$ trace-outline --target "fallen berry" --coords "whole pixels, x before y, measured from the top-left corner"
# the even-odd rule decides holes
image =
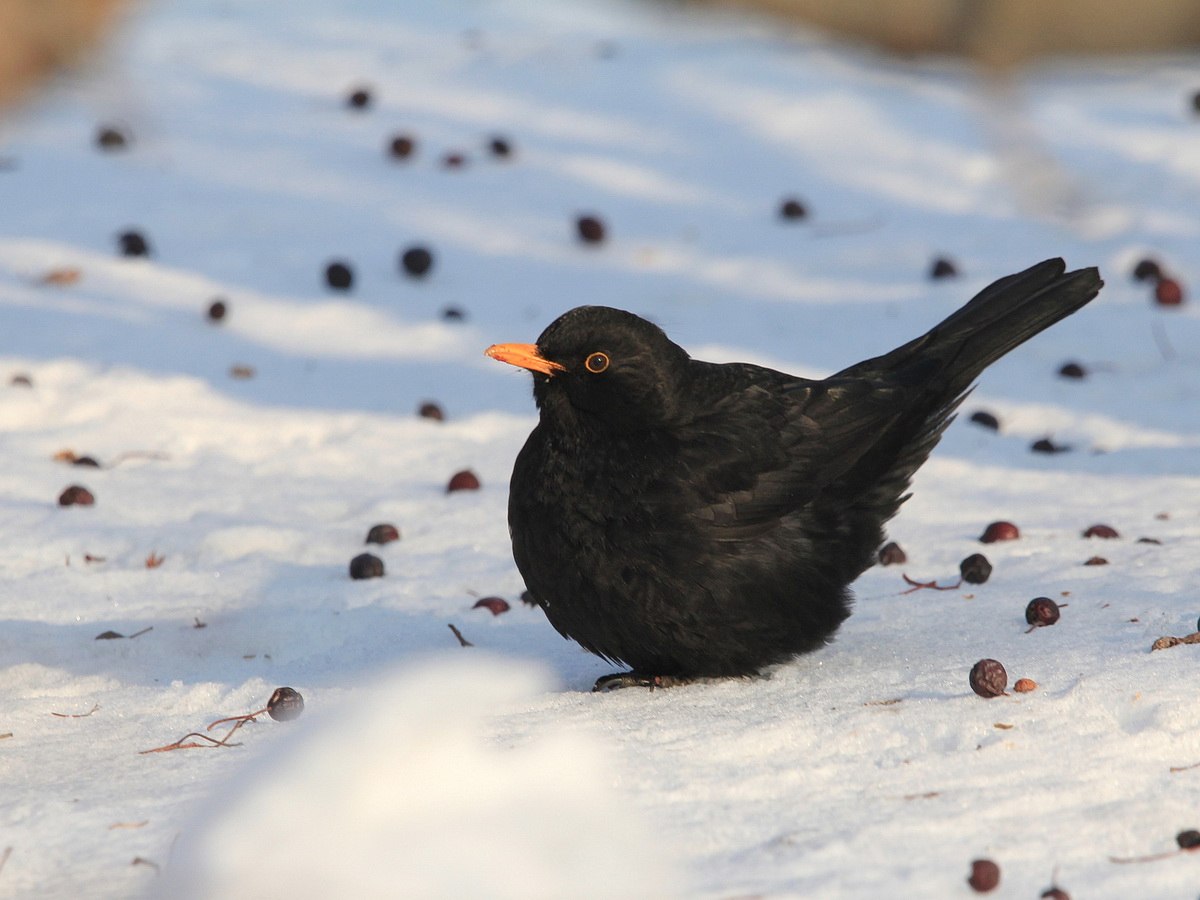
[[[1083,565],[1088,566],[1108,565],[1108,560],[1102,557],[1094,556],[1086,560]]]
[[[386,523],[382,523],[371,527],[365,540],[366,544],[377,544],[382,545],[400,539],[400,533],[396,526]]]
[[[498,597],[492,596],[480,599],[473,605],[472,609],[487,608],[494,616],[509,611],[510,607],[509,603],[505,599]]]
[[[1155,286],[1154,298],[1156,303],[1161,306],[1177,306],[1182,304],[1184,300],[1184,294],[1182,286],[1175,278],[1162,277]]]
[[[119,234],[117,239],[120,254],[127,257],[143,257],[151,255],[147,240],[140,232],[132,230]]]
[[[1055,624],[1060,619],[1060,609],[1058,604],[1050,598],[1040,597],[1032,600],[1028,603],[1025,612],[1025,618],[1028,624],[1037,627],[1049,626]]]
[[[304,709],[304,700],[300,693],[289,687],[278,687],[273,693],[267,703],[266,709],[268,714],[273,720],[282,722],[291,721],[299,717]]]
[[[994,659],[986,658],[978,661],[970,671],[969,680],[972,690],[981,697],[988,698],[1004,695],[1007,684],[1007,672],[1001,663]]]
[[[348,566],[351,579],[358,580],[384,576],[384,565],[382,560],[372,554],[364,553],[353,558]]]
[[[1137,262],[1132,272],[1132,276],[1135,281],[1158,281],[1162,276],[1162,272],[1160,264],[1154,259],[1148,257],[1142,259]]]
[[[1038,686],[1036,682],[1028,678],[1019,678],[1014,684],[1014,691],[1024,693],[1034,691]]]
[[[1030,448],[1032,452],[1055,454],[1069,452],[1072,448],[1068,445],[1061,445],[1055,444],[1050,438],[1042,438],[1033,443]]]
[[[354,280],[352,271],[346,263],[339,261],[334,261],[327,266],[325,272],[325,279],[328,286],[337,290],[347,290],[351,288]]]
[[[1000,881],[1000,870],[997,864],[990,860],[980,859],[971,862],[971,873],[967,881],[971,888],[977,892],[982,893],[990,892],[997,887]]]
[[[1041,893],[1040,900],[1071,900],[1070,895],[1064,890],[1056,886],[1052,886]]]
[[[400,266],[407,275],[416,278],[424,277],[432,268],[434,261],[431,251],[423,246],[415,245],[403,251],[400,258]]]
[[[94,495],[86,488],[78,485],[70,485],[60,495],[58,499],[58,505],[64,507],[76,505],[85,506],[90,506],[94,505],[95,501]]]
[[[96,133],[95,142],[98,147],[104,150],[121,150],[126,148],[130,140],[128,133],[123,129],[112,126],[101,126]]]
[[[779,217],[784,220],[799,220],[807,218],[808,211],[804,204],[794,198],[785,198],[780,204],[778,210]]]
[[[346,96],[346,105],[350,108],[360,110],[368,108],[371,104],[373,99],[369,90],[365,87],[359,87]]]
[[[443,309],[442,315],[443,320],[457,322],[464,321],[466,317],[465,311],[458,307],[454,306],[449,306]]]
[[[414,153],[416,146],[415,139],[408,135],[403,134],[399,134],[392,137],[387,146],[387,152],[390,157],[394,159],[401,160],[407,159]]]
[[[10,386],[19,387],[31,388],[33,384],[31,377],[23,373],[19,373],[12,376],[9,382]]]
[[[907,556],[901,547],[896,542],[889,542],[878,551],[878,560],[880,564],[884,566],[896,564],[901,564],[907,562]]]
[[[533,607],[538,606],[538,603],[529,590],[524,590],[520,596],[522,603],[528,606]]]
[[[207,318],[214,323],[222,321],[226,317],[228,310],[226,301],[222,298],[217,298],[212,301],[209,306],[207,312]]]
[[[969,421],[991,430],[998,431],[1000,427],[999,419],[993,414],[986,411],[980,410],[973,413],[970,417]]]
[[[99,462],[91,456],[84,455],[74,458],[71,462],[72,465],[86,467],[99,468],[100,466]]]
[[[1062,377],[1074,379],[1082,379],[1086,377],[1087,373],[1083,366],[1076,362],[1068,362],[1059,367],[1058,374]]]
[[[1160,545],[1163,543],[1160,539],[1149,537],[1139,537],[1136,542],[1141,544]]]
[[[979,539],[981,543],[991,543],[1019,539],[1020,533],[1016,525],[1006,521],[996,521],[988,525]]]
[[[448,493],[467,490],[478,490],[481,486],[478,478],[471,470],[463,470],[454,474],[447,485],[446,492]]]
[[[993,570],[991,564],[984,555],[976,553],[964,559],[960,564],[960,574],[963,580],[971,584],[982,584],[986,582]]]
[[[1200,831],[1192,829],[1179,832],[1175,838],[1180,848],[1186,850],[1194,850],[1200,847]]]
[[[593,244],[603,242],[606,236],[606,228],[602,221],[594,215],[580,215],[576,221],[576,229],[578,237],[582,242]]]
[[[1108,525],[1104,524],[1095,524],[1086,529],[1081,535],[1085,538],[1094,538],[1109,539],[1118,538],[1119,534],[1115,529]]]
[[[932,263],[929,272],[929,277],[933,279],[938,279],[954,277],[958,276],[958,270],[955,264],[951,261],[943,257],[936,257]]]
[[[418,409],[418,415],[423,418],[432,419],[438,421],[444,421],[445,417],[444,412],[440,406],[433,402],[423,402]]]
[[[466,163],[466,158],[464,154],[456,152],[449,152],[444,154],[441,160],[442,167],[446,169],[455,170],[463,168]]]
[[[511,157],[513,152],[511,144],[508,139],[500,136],[493,136],[489,141],[488,145],[492,156],[501,159],[507,159]]]

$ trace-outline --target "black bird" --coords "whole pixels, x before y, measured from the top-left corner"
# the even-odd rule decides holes
[[[698,678],[749,675],[825,644],[850,612],[850,583],[873,563],[885,522],[896,513],[915,470],[925,461],[979,374],[996,359],[1092,300],[1103,284],[1095,267],[1067,273],[1062,259],[1052,259],[995,282],[929,332],[884,355],[858,363],[824,380],[811,380],[746,363],[715,364],[692,359],[658,327],[626,311],[592,305],[572,309],[549,325],[534,344],[493,345],[486,355],[532,371],[540,419],[517,458],[511,482],[509,516],[515,561],[531,594],[559,633],[632,672],[600,679],[596,687],[633,684],[666,685]]]

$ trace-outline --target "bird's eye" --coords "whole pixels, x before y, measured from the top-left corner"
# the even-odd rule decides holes
[[[597,352],[589,355],[585,361],[585,366],[588,371],[594,374],[599,374],[604,372],[610,365],[610,360],[606,353]]]

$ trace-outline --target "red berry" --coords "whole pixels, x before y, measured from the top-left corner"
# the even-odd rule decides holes
[[[71,485],[64,490],[60,495],[58,499],[58,505],[65,507],[75,505],[86,506],[90,506],[94,505],[95,501],[94,495],[86,488],[78,485]]]
[[[471,470],[463,470],[454,474],[447,485],[446,492],[448,493],[467,490],[478,490],[481,486],[478,478]]]
[[[981,543],[991,543],[1018,539],[1020,535],[1019,529],[1015,524],[1005,521],[996,521],[988,525],[979,539]]]
[[[878,555],[879,563],[884,566],[895,564],[904,564],[907,560],[907,556],[901,547],[896,542],[890,542],[879,550]]]
[[[1157,282],[1154,295],[1156,303],[1162,306],[1177,306],[1182,304],[1184,300],[1184,292],[1180,283],[1172,278],[1162,278]]]
[[[510,607],[509,603],[505,599],[498,597],[492,596],[480,599],[473,605],[472,609],[486,608],[495,616],[503,613],[509,611]]]
[[[1083,533],[1083,537],[1088,538],[1096,538],[1109,539],[1118,538],[1119,534],[1115,529],[1108,525],[1104,524],[1095,524],[1086,529]]]
[[[400,533],[396,526],[388,523],[382,523],[371,527],[366,538],[365,543],[371,544],[372,543],[382,545],[400,539]]]
[[[996,888],[1000,881],[1000,870],[997,864],[990,860],[980,859],[971,862],[971,873],[968,879],[968,883],[976,892],[983,893],[989,892]]]

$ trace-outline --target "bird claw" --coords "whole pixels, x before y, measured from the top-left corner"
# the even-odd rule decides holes
[[[683,677],[666,675],[646,675],[633,671],[606,675],[597,679],[592,688],[592,692],[607,692],[630,687],[643,687],[652,690],[659,688],[666,688],[690,683],[693,679]]]

